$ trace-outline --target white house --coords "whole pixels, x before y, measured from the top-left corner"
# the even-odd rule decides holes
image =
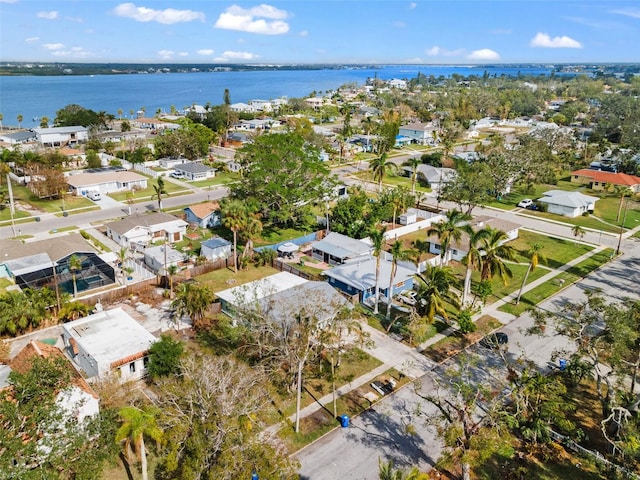
[[[34,128],[33,131],[36,135],[37,141],[43,146],[49,147],[70,146],[74,146],[80,143],[85,143],[88,139],[88,129],[82,126],[70,126],[66,127]]]
[[[173,167],[175,172],[182,175],[186,179],[191,181],[200,180],[204,180],[215,176],[216,169],[213,168],[198,162],[186,162],[184,163],[178,164]]]
[[[122,381],[142,379],[147,374],[148,352],[150,346],[158,340],[120,307],[115,309],[102,311],[62,325],[62,337],[65,349],[76,365],[83,370],[89,380],[101,378],[113,374]]]
[[[433,190],[440,190],[442,186],[451,181],[455,178],[456,172],[454,169],[442,167],[435,167],[431,165],[423,164],[417,165],[417,177],[419,181],[426,182]],[[407,176],[412,177],[413,173],[413,168],[409,166],[404,166],[403,170]]]
[[[185,254],[167,245],[157,245],[159,246],[147,247],[144,251],[144,262],[155,273],[163,275],[165,274],[165,265],[167,269],[172,266],[178,266],[187,259]]]
[[[579,192],[558,190],[551,190],[543,193],[544,196],[536,201],[547,206],[547,212],[573,218],[581,215],[586,212],[593,212],[595,203],[599,199],[596,197],[585,195]]]
[[[200,255],[208,259],[213,261],[230,257],[232,252],[232,243],[220,237],[214,237],[201,243],[201,250]]]
[[[392,88],[402,89],[406,89],[407,85],[407,84],[406,80],[398,79],[393,79],[387,81],[387,85]]]
[[[406,125],[400,126],[398,135],[402,137],[408,137],[411,141],[413,143],[424,145],[431,145],[435,144],[433,133],[437,129],[433,124],[429,123],[414,122]]]
[[[109,171],[101,173],[82,173],[71,175],[66,178],[67,183],[74,195],[80,196],[84,196],[91,192],[97,192],[105,194],[134,189],[143,189],[147,187],[147,178],[134,172],[128,171]]]
[[[187,222],[172,215],[162,212],[153,212],[155,213],[133,215],[105,225],[107,229],[107,236],[123,247],[130,248],[138,248],[143,247],[155,241],[161,241],[178,242],[182,240],[186,232]]]

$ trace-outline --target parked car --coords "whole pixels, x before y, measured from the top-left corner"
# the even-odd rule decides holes
[[[485,337],[479,342],[483,347],[491,349],[497,349],[504,345],[508,344],[508,335],[502,332],[496,332]]]
[[[87,196],[90,200],[97,201],[101,200],[101,196],[100,192],[92,191],[91,191],[87,193]]]
[[[533,203],[527,207],[526,208],[530,210],[535,211],[539,210],[539,208],[538,204],[534,203]]]
[[[370,385],[376,392],[383,396],[392,393],[396,386],[396,381],[392,378],[384,382],[378,381],[373,381]]]
[[[180,172],[175,171],[170,174],[172,178],[181,179],[185,178],[185,175],[181,172]]]
[[[399,297],[401,301],[407,304],[407,305],[414,306],[416,303],[417,292],[414,290],[410,290],[400,293]]]
[[[522,200],[517,204],[517,207],[524,208],[528,208],[533,204],[533,200],[527,198]]]

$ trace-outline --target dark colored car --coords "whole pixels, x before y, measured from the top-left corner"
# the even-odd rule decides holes
[[[508,335],[504,333],[500,332],[496,332],[487,336],[480,341],[480,343],[483,347],[491,349],[498,349],[502,345],[508,344]]]

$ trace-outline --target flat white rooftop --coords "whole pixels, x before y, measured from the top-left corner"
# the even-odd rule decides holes
[[[307,282],[307,280],[293,274],[286,272],[282,272],[251,282],[215,293],[217,297],[234,305],[241,305],[260,300],[264,298]]]
[[[112,363],[118,362],[147,350],[157,339],[121,308],[117,308],[99,312],[78,320],[63,324],[63,328],[68,335],[75,339],[81,349],[94,358],[98,365],[109,368]]]

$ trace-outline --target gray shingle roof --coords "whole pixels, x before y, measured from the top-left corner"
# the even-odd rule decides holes
[[[174,170],[182,171],[193,174],[210,172],[211,171],[215,171],[215,169],[206,165],[200,163],[194,162],[188,162],[186,163],[180,164],[173,166]]]
[[[176,217],[167,213],[161,212],[153,212],[155,213],[133,215],[122,219],[122,220],[117,221],[106,224],[106,227],[121,235],[129,231],[138,226],[149,227],[159,224],[175,221],[180,221],[187,225],[187,223]]]

